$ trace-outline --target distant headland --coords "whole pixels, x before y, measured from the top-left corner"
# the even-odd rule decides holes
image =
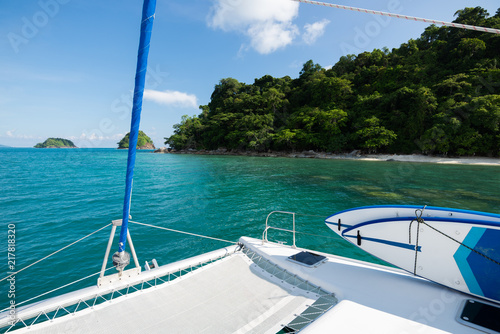
[[[42,143],[39,143],[34,146],[34,148],[77,148],[71,140],[64,139],[60,138],[48,138],[47,140]]]
[[[139,131],[137,144],[136,149],[145,150],[154,150],[155,148],[153,142],[150,137],[146,135],[143,131]],[[128,149],[129,147],[129,137],[130,133],[127,133],[124,138],[122,138],[118,144],[118,149]]]

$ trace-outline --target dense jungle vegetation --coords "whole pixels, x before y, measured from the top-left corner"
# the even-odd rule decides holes
[[[233,78],[223,79],[216,85],[208,105],[200,106],[201,112],[198,116],[183,116],[182,121],[174,126],[174,134],[164,142],[175,149],[199,149],[214,150],[222,147],[235,150],[268,151],[314,150],[328,152],[346,152],[357,149],[369,152],[499,156],[500,149],[500,35],[431,25],[419,37],[391,50],[385,48],[342,57],[331,69],[326,69],[310,60],[304,64],[298,78],[265,76],[248,85]],[[500,7],[493,17],[482,7],[457,10],[454,22],[500,29]]]

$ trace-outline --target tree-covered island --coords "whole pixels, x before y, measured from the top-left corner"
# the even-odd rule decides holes
[[[221,147],[230,150],[253,151],[279,151],[310,150],[339,153],[359,149],[369,152],[409,154],[407,153],[500,156],[500,35],[431,25],[419,37],[391,50],[385,48],[342,57],[332,68],[326,69],[310,60],[304,64],[298,78],[265,76],[255,80],[253,84],[242,83],[233,78],[222,79],[215,87],[208,105],[200,106],[201,112],[198,116],[184,116],[179,124],[174,125],[174,134],[164,142],[175,149],[215,150]],[[454,22],[496,28],[500,28],[500,9],[491,17],[485,9],[476,7],[457,11]]]
[[[138,136],[137,147],[135,148],[140,149],[144,149],[148,150],[151,149],[155,149],[153,142],[149,136],[147,136],[144,132],[140,130]],[[118,149],[128,149],[129,147],[129,139],[130,133],[127,133],[118,143]]]
[[[34,146],[34,148],[77,148],[71,140],[64,139],[60,138],[48,138],[48,139],[43,142],[44,143],[39,143]]]

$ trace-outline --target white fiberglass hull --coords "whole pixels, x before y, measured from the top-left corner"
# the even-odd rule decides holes
[[[72,333],[104,333],[126,329],[130,333],[146,332],[151,333],[193,333],[201,330],[205,333],[275,333],[283,327],[303,323],[299,329],[304,333],[326,333],[335,329],[335,333],[481,333],[457,320],[461,309],[470,296],[409,274],[402,270],[321,253],[326,258],[315,265],[304,265],[288,259],[305,250],[245,237],[239,240],[244,245],[243,250],[225,249],[208,255],[185,260],[142,272],[133,281],[125,282],[120,286],[108,286],[101,292],[109,297],[109,289],[122,290],[124,286],[152,285],[139,291],[128,293],[90,308],[22,329],[15,332],[50,333],[71,328]],[[99,292],[100,288],[94,287],[32,305],[20,310],[18,316],[50,313],[48,307],[54,309],[58,302],[64,303],[67,309],[71,298],[75,303]],[[209,264],[191,272],[189,268],[199,266],[201,260],[209,260]],[[119,323],[109,315],[127,313]],[[314,314],[312,323],[305,321],[304,314]],[[170,276],[178,277],[179,268],[183,273],[180,278],[170,281]],[[6,315],[1,316],[0,321],[6,322]]]

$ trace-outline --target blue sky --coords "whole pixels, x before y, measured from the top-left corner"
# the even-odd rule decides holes
[[[232,77],[249,84],[264,75],[297,77],[304,63],[310,59],[324,67],[334,65],[342,55],[387,47],[391,49],[412,38],[418,38],[425,28],[426,24],[282,0],[158,0],[150,52],[141,127],[153,140],[157,147],[164,146],[163,138],[172,135],[174,124],[179,123],[182,115],[199,115],[198,106],[207,104],[214,87],[222,78]],[[129,131],[132,93],[134,81],[142,0],[25,0],[21,1],[1,1],[0,9],[0,144],[18,147],[30,147],[51,136],[72,139],[78,147],[115,147],[120,138]],[[333,3],[452,22],[456,10],[466,7],[482,6],[493,16],[499,6],[498,0],[465,0],[443,1],[417,0],[340,0]]]

